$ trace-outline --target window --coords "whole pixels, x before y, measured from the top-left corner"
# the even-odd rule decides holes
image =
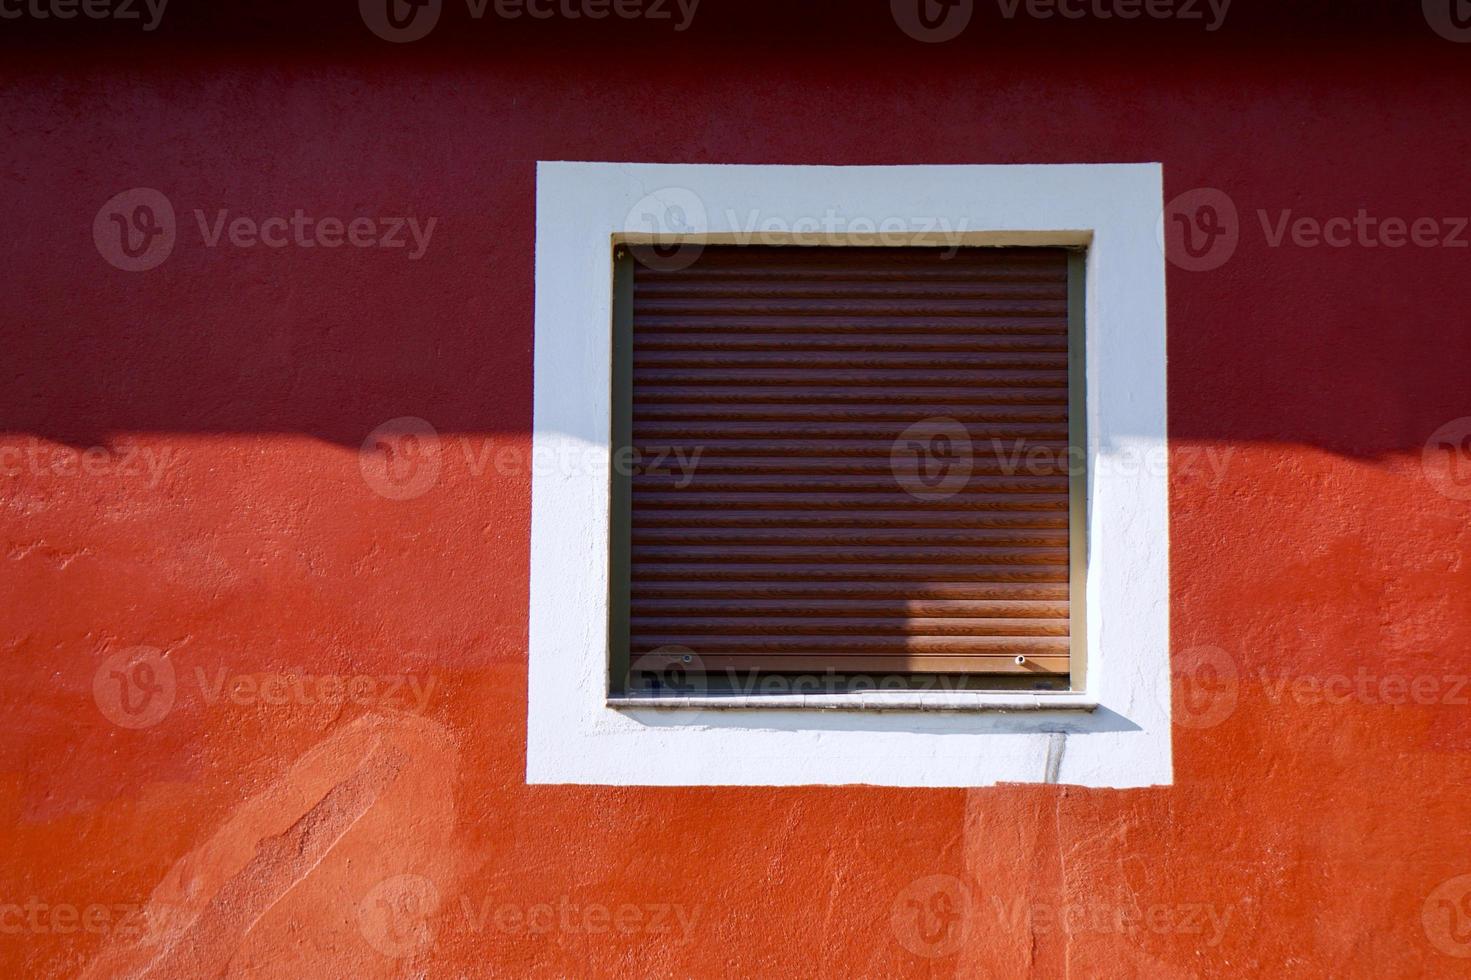
[[[1046,780],[1119,788],[1171,781],[1164,260],[1159,240],[1163,182],[1159,165],[812,167],[544,163],[538,166],[534,428],[532,492],[527,781],[635,785],[781,785],[859,783],[906,786],[969,786]],[[1002,303],[1009,289],[1053,329],[996,332],[1028,343],[987,342],[985,331],[927,329],[920,345],[814,328],[845,304],[857,311]],[[736,328],[737,319],[672,323],[670,309],[726,310],[759,300],[786,306],[759,316],[792,324],[803,345],[783,351],[780,331]],[[893,675],[903,685],[794,688],[787,657],[813,676]],[[833,498],[869,495],[883,517],[829,524]],[[914,276],[899,301],[853,271]],[[1026,441],[1066,451],[1062,473],[1032,465]],[[774,425],[805,427],[791,454],[776,453]],[[1001,305],[948,318],[1007,322]],[[919,274],[947,250],[946,272]]]
[[[800,691],[1011,689],[1066,690],[1083,665],[1080,591],[1085,561],[1082,521],[1085,481],[1081,412],[1081,330],[1082,252],[1053,248],[707,246],[670,263],[651,247],[616,246],[613,423],[613,466],[611,690],[677,698],[686,694]]]

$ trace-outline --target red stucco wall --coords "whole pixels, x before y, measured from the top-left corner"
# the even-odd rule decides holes
[[[1438,38],[1412,6],[1393,14],[1333,4],[1241,9],[1216,33],[1181,23],[1011,22],[987,12],[950,44],[923,46],[901,35],[881,5],[859,15],[708,4],[693,25],[469,22],[460,9],[423,43],[392,47],[368,35],[350,7],[299,12],[281,5],[170,12],[158,32],[8,21],[0,180],[5,211],[0,505],[4,736],[0,742],[0,973],[363,976],[822,975],[1459,976],[1471,962],[1471,692],[1471,485],[1471,458],[1425,446],[1437,429],[1471,415],[1471,248],[1272,245],[1259,216],[1436,218],[1445,238],[1470,210],[1471,48]],[[554,158],[809,163],[1163,161],[1167,195],[1219,187],[1240,210],[1240,245],[1219,269],[1169,272],[1172,630],[1177,666],[1174,786],[1145,790],[634,789],[524,786],[534,161]],[[291,216],[438,218],[427,249],[206,247],[192,212]],[[130,274],[103,261],[90,232],[103,201],[134,186],[159,189],[179,214],[175,249],[157,269]],[[364,436],[401,415],[428,419],[442,440],[438,479],[413,500],[388,500],[359,467]],[[169,710],[140,728],[107,681],[120,653],[142,645],[167,653]],[[941,913],[961,916],[943,950],[913,929],[909,900]],[[322,678],[376,677],[344,702]],[[233,678],[302,677],[258,691]]]

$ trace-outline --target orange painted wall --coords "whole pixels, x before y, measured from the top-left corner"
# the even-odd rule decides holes
[[[1471,543],[1471,252],[1451,234],[1470,210],[1471,48],[1438,38],[1412,5],[1391,14],[1367,4],[1246,5],[1215,33],[1189,23],[1008,21],[988,8],[956,42],[924,46],[901,35],[881,5],[864,12],[707,3],[688,32],[657,23],[470,22],[459,9],[425,42],[392,47],[368,35],[353,11],[269,3],[171,11],[156,33],[87,23],[13,22],[3,63],[3,245],[0,519],[4,737],[0,739],[0,974],[118,976],[1459,976],[1471,968]],[[1218,187],[1239,209],[1239,245],[1217,269],[1169,273],[1175,785],[1138,792],[1007,786],[972,790],[579,788],[524,785],[534,161],[559,158],[800,163],[1163,161],[1167,196]],[[426,249],[208,246],[193,213],[438,219]],[[158,189],[177,211],[177,243],[157,269],[127,273],[104,260],[90,233],[102,202],[135,186]],[[440,471],[422,496],[387,499],[360,467],[363,438],[401,415],[426,418],[438,432]],[[1437,244],[1337,248],[1271,240],[1282,211],[1323,221],[1363,210],[1378,218],[1436,219]],[[108,679],[135,647],[155,648],[156,719]],[[360,675],[357,701],[328,695]]]

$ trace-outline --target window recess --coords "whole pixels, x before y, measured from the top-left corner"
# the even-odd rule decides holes
[[[610,648],[613,695],[913,688],[1061,690],[1081,687],[1085,540],[1082,320],[1083,252],[1067,248],[704,246],[693,263],[667,263],[651,249],[616,246],[614,267]]]

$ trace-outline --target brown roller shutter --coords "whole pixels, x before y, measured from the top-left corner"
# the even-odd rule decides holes
[[[1068,676],[1070,648],[1069,253],[1062,249],[723,247],[708,247],[685,269],[652,268],[625,257],[620,267],[622,325],[615,358],[632,360],[615,373],[619,444],[631,444],[638,466],[615,492],[615,589],[614,641],[633,662],[675,648],[693,651],[691,669],[844,674],[945,673]]]

